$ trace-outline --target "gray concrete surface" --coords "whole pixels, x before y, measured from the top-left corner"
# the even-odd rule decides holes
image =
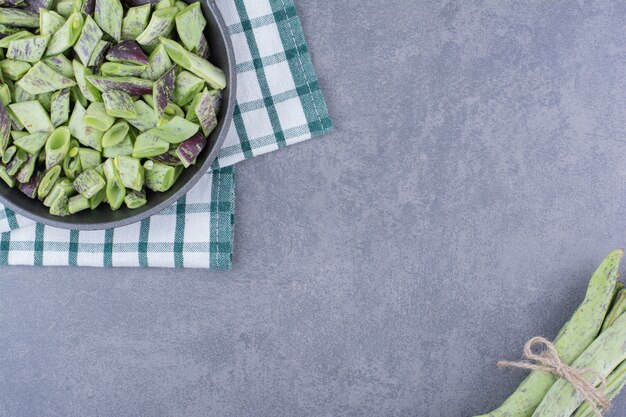
[[[553,337],[581,299],[589,276],[610,249],[626,245],[626,4],[615,2],[533,2],[524,6],[498,2],[336,1],[310,0],[297,3],[337,130],[333,135],[248,161],[238,170],[236,256],[233,272],[6,268],[0,271],[0,416],[469,416],[496,406],[524,376],[524,372],[496,369],[496,360],[519,358],[524,341],[535,335]],[[611,417],[626,414],[626,394],[615,403]]]

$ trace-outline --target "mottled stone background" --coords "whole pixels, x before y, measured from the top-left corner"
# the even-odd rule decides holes
[[[337,128],[333,135],[242,163],[238,169],[236,257],[232,273],[202,271],[3,268],[0,273],[0,416],[469,416],[497,405],[524,376],[524,372],[496,369],[497,359],[518,359],[524,342],[533,335],[553,337],[581,300],[589,276],[609,250],[626,244],[626,3],[617,1],[445,2],[369,0],[300,0],[298,5],[316,66]],[[611,417],[626,414],[626,393],[616,403]]]

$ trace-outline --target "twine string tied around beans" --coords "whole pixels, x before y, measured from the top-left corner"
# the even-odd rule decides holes
[[[541,371],[551,373],[569,382],[583,398],[583,400],[588,402],[592,408],[597,417],[601,417],[602,410],[607,410],[610,406],[610,402],[600,389],[606,384],[606,379],[596,371],[588,368],[578,369],[572,367],[562,361],[555,346],[549,341],[542,337],[534,337],[527,342],[524,348],[524,357],[529,361],[521,361],[515,362],[505,361],[501,361],[496,364],[500,367],[507,367]],[[592,374],[598,378],[602,383],[597,387],[583,376],[586,374]],[[535,353],[535,350],[544,347],[539,353]]]

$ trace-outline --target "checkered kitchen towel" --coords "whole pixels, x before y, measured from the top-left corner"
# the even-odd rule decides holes
[[[213,169],[184,197],[163,212],[136,224],[104,231],[70,231],[37,224],[0,206],[0,254],[0,265],[48,265],[178,267],[230,269],[233,245],[234,203],[234,163],[330,132],[332,125],[307,48],[302,29],[293,0],[216,0],[229,29],[236,53],[238,78],[237,102],[233,125]]]

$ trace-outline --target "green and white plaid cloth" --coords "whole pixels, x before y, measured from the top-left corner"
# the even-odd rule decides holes
[[[186,196],[164,211],[136,224],[104,231],[70,231],[37,224],[0,205],[0,265],[56,265],[114,267],[176,267],[230,269],[232,260],[235,192],[234,163],[327,133],[332,129],[332,123],[310,58],[302,29],[293,0],[216,0],[229,29],[236,53],[238,80],[237,103],[233,122],[220,154],[213,167]]]

